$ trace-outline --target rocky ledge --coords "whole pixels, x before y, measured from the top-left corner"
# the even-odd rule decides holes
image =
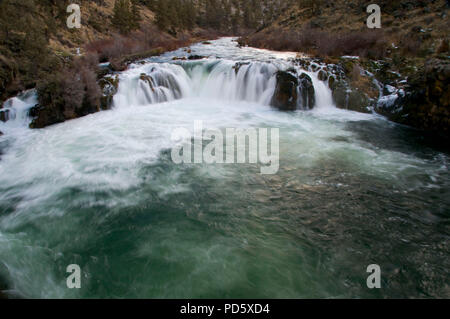
[[[362,61],[357,57],[342,57],[335,60],[330,60],[307,58],[297,59],[296,64],[308,71],[317,73],[319,80],[326,82],[332,92],[334,103],[339,108],[365,113],[370,113],[374,112],[386,116],[389,120],[435,134],[447,140],[450,136],[450,61],[448,57],[428,59],[423,65],[413,66],[405,70],[406,75],[402,75],[393,65],[392,61]],[[285,95],[289,91],[288,76],[278,80],[277,86],[284,86],[285,90],[280,90]],[[286,97],[281,94],[281,101],[287,101]]]
[[[111,73],[99,73],[97,82],[98,86],[98,92],[91,93],[90,95],[86,93],[90,88],[80,86],[79,96],[74,96],[78,91],[70,91],[69,96],[63,92],[59,91],[65,89],[58,84],[48,85],[38,89],[39,104],[29,110],[29,114],[33,119],[29,128],[42,128],[68,120],[77,118],[98,112],[103,110],[107,110],[112,107],[113,97],[117,93],[119,82],[119,78],[117,74]]]
[[[293,111],[299,109],[312,109],[315,105],[315,90],[310,76],[305,73],[298,75],[296,69],[290,69],[286,71],[278,71],[275,78],[277,79],[275,91],[271,101],[271,105],[276,108],[283,111]]]
[[[377,112],[386,116],[393,121],[446,137],[450,137],[450,60],[430,59],[410,78],[402,89],[392,88],[390,93],[385,101],[380,101],[376,108]]]

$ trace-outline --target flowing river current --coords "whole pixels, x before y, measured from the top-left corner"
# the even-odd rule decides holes
[[[315,88],[316,106],[312,111],[280,112],[268,106],[276,84],[275,72],[292,67],[295,54],[238,47],[232,38],[224,38],[205,44],[192,45],[190,53],[208,57],[197,61],[172,59],[190,55],[183,49],[135,64],[119,75],[120,82],[113,109],[39,130],[28,129],[27,106],[36,103],[33,93],[9,101],[14,119],[0,125],[3,134],[0,138],[0,280],[11,296],[38,298],[323,298],[450,297],[450,192],[449,153],[424,142],[420,133],[392,123],[377,115],[361,114],[335,108],[327,85],[309,71]],[[280,128],[280,168],[276,175],[261,175],[257,164],[176,164],[171,160],[172,133],[177,127],[192,129],[195,121],[202,121],[205,127],[224,128]],[[78,264],[82,270],[81,289],[68,289],[66,267],[72,264]],[[368,289],[367,284],[367,267],[372,264],[381,266],[381,289]]]

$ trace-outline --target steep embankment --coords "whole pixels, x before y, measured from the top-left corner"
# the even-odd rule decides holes
[[[38,80],[43,78],[59,69],[76,55],[84,52],[84,46],[90,42],[108,38],[117,33],[117,29],[112,25],[111,21],[115,0],[85,0],[77,1],[81,8],[81,29],[69,29],[66,23],[69,15],[66,11],[71,1],[67,0],[56,1],[48,0],[44,1],[24,0],[4,0],[0,4],[0,101],[12,96],[25,89],[35,87]],[[153,14],[146,6],[139,6],[143,27],[151,25],[153,20]]]
[[[189,43],[190,38],[180,33],[178,39],[154,27],[154,15],[144,1],[125,1],[126,7],[120,7],[120,1],[111,0],[79,1],[81,9],[81,29],[70,29],[67,25],[67,7],[70,1],[4,0],[0,4],[0,121],[6,121],[15,116],[4,101],[28,89],[35,88],[38,94],[38,105],[29,112],[35,119],[30,127],[39,128],[107,109],[111,103],[111,97],[118,85],[113,78],[106,76],[108,72],[126,69],[126,62],[138,58],[159,54],[164,50],[171,50]],[[110,69],[99,69],[98,63],[110,61]]]
[[[382,14],[382,29],[376,30],[367,28],[366,22],[369,15],[366,11],[367,5],[366,1],[335,1],[331,3],[302,1],[294,5],[269,26],[258,32],[240,40],[241,44],[264,48],[280,50],[291,50],[308,53],[312,58],[302,59],[298,62],[314,70],[322,69],[321,78],[328,83],[333,92],[334,101],[338,107],[363,112],[375,111],[396,122],[408,125],[446,137],[450,137],[450,96],[449,34],[448,1],[443,0],[429,1],[414,0],[406,1],[378,1]]]

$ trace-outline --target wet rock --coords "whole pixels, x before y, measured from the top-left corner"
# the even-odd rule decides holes
[[[377,108],[377,112],[387,116],[390,120],[440,135],[448,139],[450,136],[450,62],[447,60],[431,59],[426,62],[424,66],[409,79],[409,84],[405,89],[405,94],[397,99],[392,107],[388,109],[383,109]]]
[[[103,110],[107,110],[111,108],[112,106],[113,98],[116,93],[117,93],[119,84],[119,78],[117,74],[115,77],[109,76],[107,76],[99,80],[98,83],[100,87],[102,94],[100,101],[102,111]]]
[[[286,111],[292,111],[297,109],[297,103],[298,97],[297,88],[299,84],[297,77],[290,73],[285,71],[278,71],[276,75],[277,82],[274,94],[271,101],[271,105],[281,110]]]
[[[295,62],[302,68],[305,70],[308,70],[311,64],[311,62],[309,60],[305,59],[297,59]]]
[[[140,76],[140,80],[148,83],[152,89],[154,89],[154,85],[153,80],[151,77],[144,73],[141,73]]]
[[[367,95],[357,89],[350,88],[348,84],[344,80],[339,82],[335,82],[332,87],[332,93],[333,99],[335,103],[338,108],[350,110],[359,112],[364,113],[370,113],[370,103],[369,99]]]
[[[240,69],[241,69],[241,67],[245,65],[249,65],[251,63],[249,62],[240,62],[236,63],[233,67],[233,70],[234,68],[236,74],[238,74]]]
[[[316,101],[315,100],[315,91],[313,83],[311,77],[305,73],[302,73],[299,77],[299,84],[301,103],[303,109],[313,109],[315,105]]]
[[[188,60],[200,60],[206,58],[205,56],[195,55],[190,55],[188,58]]]
[[[0,121],[5,122],[9,120],[9,110],[0,110]]]
[[[328,80],[328,84],[329,88],[333,90],[336,80],[337,79],[333,76],[330,76]]]
[[[366,94],[363,93],[356,89],[349,92],[348,99],[347,109],[350,110],[359,112],[364,113],[371,113],[370,102],[370,101]]]
[[[47,126],[55,124],[64,122],[66,119],[63,112],[60,108],[55,108],[49,107],[47,108],[39,104],[30,109],[29,114],[32,114],[34,118],[30,124],[30,128],[43,128]]]
[[[324,81],[324,82],[328,80],[328,76],[327,72],[323,71],[325,70],[320,70],[322,71],[319,71],[318,76],[319,80]]]

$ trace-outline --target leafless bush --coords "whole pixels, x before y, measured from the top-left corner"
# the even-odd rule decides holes
[[[328,56],[357,55],[365,57],[381,58],[385,55],[387,47],[384,34],[373,30],[354,32],[343,34],[333,34],[316,29],[306,28],[300,32],[277,30],[271,32],[261,33],[257,33],[245,38],[241,39],[241,44],[281,51],[295,51],[309,53],[315,53],[321,55]]]
[[[190,43],[191,39],[189,35],[182,33],[176,38],[171,37],[163,33],[157,28],[153,26],[147,26],[126,36],[120,35],[116,35],[109,39],[100,40],[89,43],[86,47],[86,51],[98,54],[100,61],[103,62],[115,60],[118,60],[122,57],[129,55],[134,55],[139,53],[148,51],[155,48],[160,48],[166,51],[174,50],[180,47],[188,45]]]

